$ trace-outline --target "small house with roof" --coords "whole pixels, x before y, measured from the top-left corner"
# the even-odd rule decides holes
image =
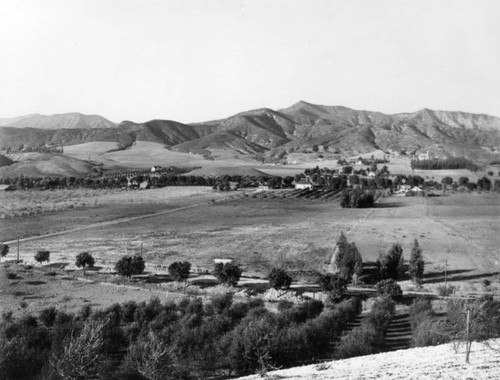
[[[306,178],[302,178],[297,182],[295,182],[295,189],[311,189],[313,188],[313,184]]]

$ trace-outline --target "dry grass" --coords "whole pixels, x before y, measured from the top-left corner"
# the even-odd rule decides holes
[[[1,219],[23,216],[32,216],[47,213],[52,213],[67,210],[94,207],[102,205],[109,205],[129,203],[143,204],[160,203],[164,203],[169,200],[212,193],[212,189],[208,187],[168,187],[168,188],[148,190],[146,191],[124,191],[112,189],[104,189],[100,190],[88,189],[68,189],[52,191],[38,191],[34,190],[28,191],[0,192],[0,217]]]

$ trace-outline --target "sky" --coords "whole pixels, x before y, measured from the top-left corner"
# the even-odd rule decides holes
[[[0,117],[12,117],[33,113],[48,114],[72,112],[101,115],[115,122],[126,120],[141,122],[153,119],[169,119],[187,123],[223,118],[247,110],[265,107],[276,109],[285,108],[301,100],[316,104],[335,105],[387,113],[411,112],[424,108],[500,115],[500,1],[490,0],[176,0],[1,0],[0,5]]]

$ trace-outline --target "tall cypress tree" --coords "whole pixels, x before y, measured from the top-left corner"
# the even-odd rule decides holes
[[[424,262],[422,254],[422,250],[419,246],[417,239],[415,239],[414,244],[412,248],[410,260],[409,265],[409,274],[412,279],[416,284],[421,285],[423,277],[424,271]]]

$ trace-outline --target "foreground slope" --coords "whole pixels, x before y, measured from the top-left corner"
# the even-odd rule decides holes
[[[444,379],[448,380],[483,379],[498,379],[500,372],[500,340],[490,341],[492,348],[480,343],[473,343],[470,359],[470,364],[465,364],[464,344],[461,345],[457,354],[451,344],[447,344],[431,347],[416,348],[353,358],[271,372],[268,374],[269,378],[284,379],[334,379],[338,380],[373,379],[405,380],[412,379],[419,380]],[[260,376],[255,375],[240,379],[260,379]]]

